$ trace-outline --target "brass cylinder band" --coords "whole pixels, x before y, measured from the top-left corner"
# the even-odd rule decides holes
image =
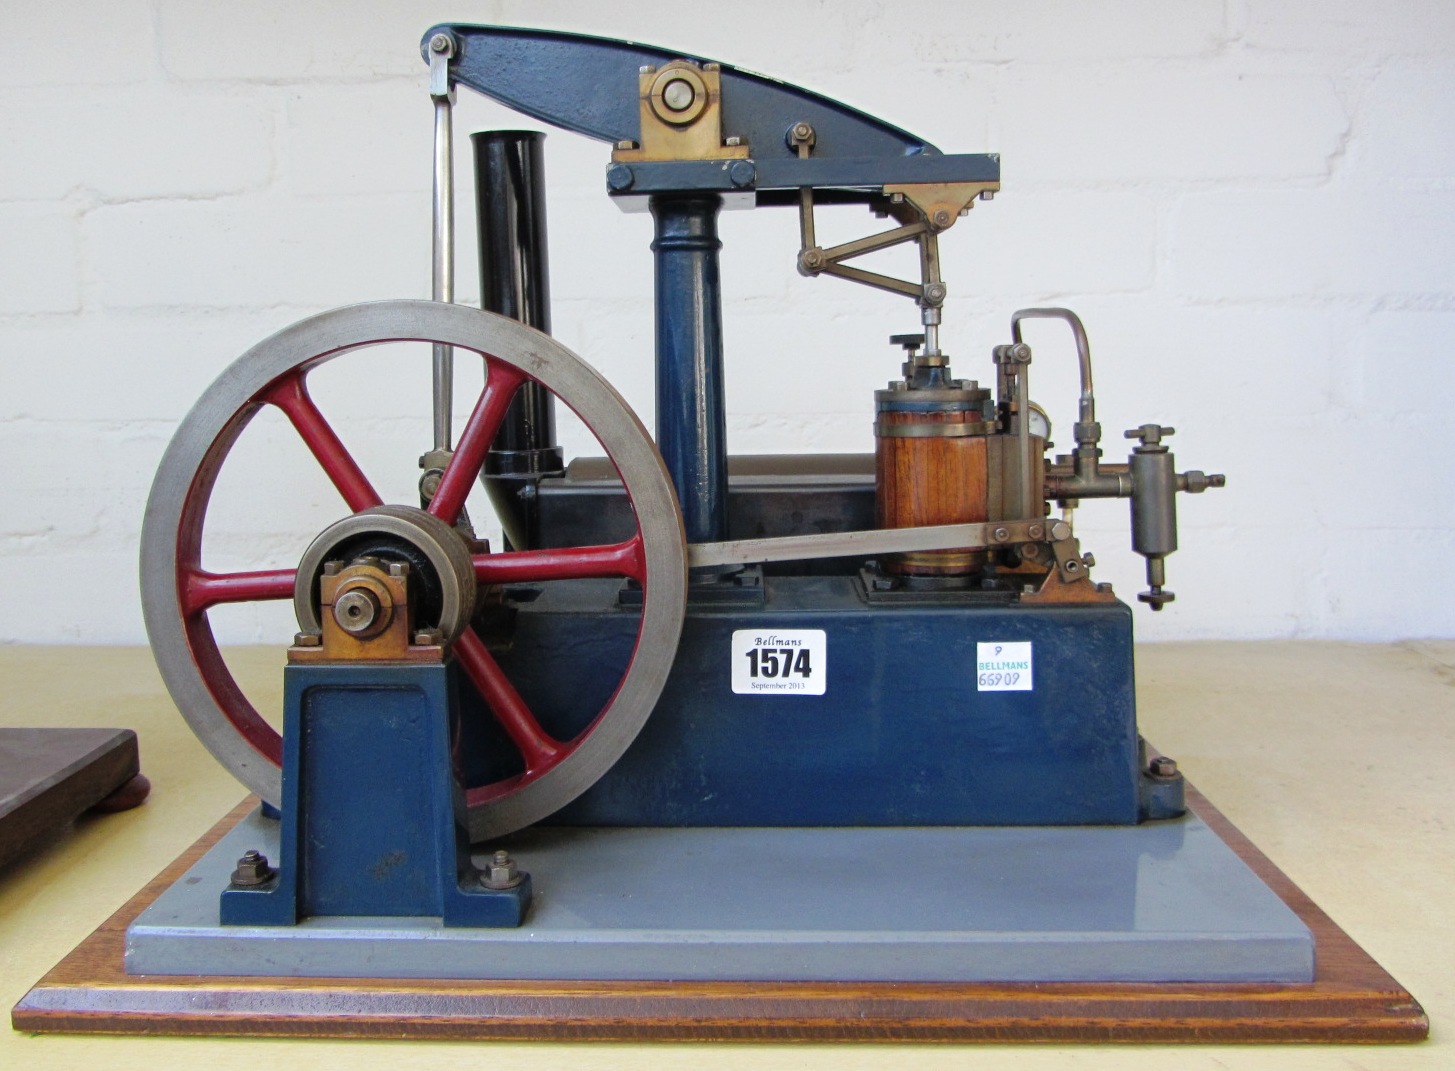
[[[981,436],[989,435],[996,430],[993,424],[981,421],[970,422],[922,423],[887,423],[882,421],[874,423],[875,436],[891,438],[923,438]]]

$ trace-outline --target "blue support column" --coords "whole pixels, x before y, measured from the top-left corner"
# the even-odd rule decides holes
[[[313,916],[372,917],[440,917],[444,926],[520,926],[533,893],[529,876],[510,889],[484,889],[470,858],[450,749],[455,686],[450,665],[358,663],[286,666],[282,817],[276,873],[262,885],[226,888],[221,895],[220,920],[223,925],[290,926]]]
[[[727,539],[727,461],[725,428],[721,292],[718,257],[721,246],[716,225],[722,199],[715,194],[653,195],[650,204],[655,221],[656,373],[656,434],[658,446],[679,496],[688,542],[709,542]]]

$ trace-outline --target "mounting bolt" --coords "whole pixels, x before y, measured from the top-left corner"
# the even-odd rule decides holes
[[[615,148],[619,150],[631,150],[637,148],[637,143],[633,140],[626,139],[615,142]]]
[[[436,628],[418,630],[414,633],[413,642],[415,646],[439,646],[442,641],[442,631]]]
[[[518,887],[524,880],[526,875],[518,869],[516,864],[507,851],[499,850],[494,853],[490,862],[480,875],[480,884],[485,888],[493,890],[504,890]]]
[[[294,645],[300,647],[317,647],[321,646],[321,634],[314,632],[300,632],[295,634],[294,641]]]
[[[1178,776],[1178,763],[1173,759],[1166,756],[1158,756],[1149,763],[1148,771],[1151,776],[1164,779],[1170,779]]]
[[[267,857],[256,850],[248,850],[243,854],[231,876],[231,885],[238,887],[253,887],[265,884],[276,875],[276,870],[270,866]]]
[[[403,562],[395,562],[391,561],[387,565],[388,574],[392,577],[398,578],[407,576],[409,572],[408,564]]]

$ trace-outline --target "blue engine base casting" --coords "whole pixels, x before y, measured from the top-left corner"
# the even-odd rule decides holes
[[[778,826],[1130,824],[1182,814],[1182,780],[1148,776],[1136,729],[1131,614],[1122,603],[1060,607],[973,603],[871,605],[858,576],[769,577],[758,603],[690,606],[674,669],[655,711],[633,746],[605,776],[550,821],[571,825]],[[635,638],[635,610],[619,604],[617,584],[603,580],[517,590],[510,642],[496,656],[546,730],[568,740],[612,692]],[[748,657],[734,650],[735,633],[765,638],[804,630],[823,633],[811,670],[823,694],[734,692],[733,664]],[[487,760],[469,773],[474,783],[511,775],[513,754],[487,713],[467,710],[465,754]],[[979,652],[1014,644],[1033,662],[1016,690],[988,691],[977,670]]]

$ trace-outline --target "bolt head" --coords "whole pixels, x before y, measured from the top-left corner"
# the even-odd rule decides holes
[[[805,122],[798,122],[793,129],[793,134],[796,138],[805,139],[812,135],[813,131],[811,126]]]
[[[1008,539],[1010,534],[1008,529],[1004,527],[998,527],[992,531],[992,538],[997,542],[1004,542]]]
[[[1149,773],[1154,777],[1170,779],[1178,775],[1178,763],[1173,759],[1166,756],[1158,756],[1149,762]]]
[[[631,188],[636,178],[631,168],[623,164],[613,164],[607,171],[607,183],[609,188],[614,191],[620,192]]]
[[[441,33],[433,36],[429,43],[429,47],[432,52],[439,53],[443,53],[449,50],[451,44],[450,39],[446,34]]]
[[[756,179],[756,168],[749,160],[736,160],[729,166],[729,178],[735,187],[742,188],[752,185]]]

